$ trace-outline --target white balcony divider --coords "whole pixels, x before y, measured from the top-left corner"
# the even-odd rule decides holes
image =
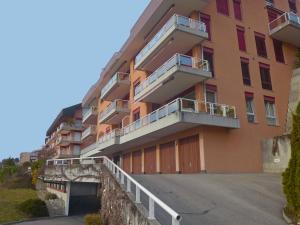
[[[117,100],[116,100],[110,103],[105,109],[105,110],[99,113],[99,121],[100,121],[113,111],[115,111],[119,109],[129,109],[129,101],[125,100],[121,100],[119,99]]]
[[[93,106],[89,107],[86,111],[83,112],[83,116],[82,121],[86,121],[87,119],[88,118],[92,115],[96,113],[97,113],[97,107]]]
[[[101,91],[101,98],[106,95],[109,90],[117,83],[121,81],[123,81],[128,80],[129,82],[129,74],[127,73],[123,73],[119,72],[115,74],[114,74],[110,80],[108,82],[103,88]]]
[[[96,126],[92,125],[89,126],[83,131],[81,139],[83,140],[84,139],[93,133],[95,133],[96,129]]]
[[[279,17],[269,23],[269,28],[270,32],[277,27],[281,25],[286,23],[287,22],[296,23],[294,24],[300,25],[300,18],[296,13],[292,12],[286,12]]]
[[[112,161],[108,158],[104,156],[99,157],[76,158],[60,159],[55,159],[47,160],[46,165],[49,166],[61,166],[77,164],[89,164],[93,165],[97,163],[103,163],[110,172],[115,178],[118,183],[120,184],[122,189],[134,195],[134,199],[136,204],[144,204],[140,200],[141,192],[145,194],[149,200],[149,205],[144,207],[148,209],[148,219],[152,220],[156,219],[156,213],[158,209],[157,206],[166,212],[170,216],[170,220],[172,221],[171,225],[179,225],[182,218],[180,215],[166,204],[147,189],[128,174]],[[135,186],[135,192],[131,191],[133,190],[132,186]]]
[[[176,15],[177,14],[173,15],[151,40],[139,53],[136,57],[135,60],[135,64],[138,65],[146,54],[156,45],[159,41],[168,31],[173,25],[180,25],[188,27],[192,29],[199,30],[203,32],[206,32],[206,27],[205,23],[184,16]]]
[[[101,144],[114,138],[118,136],[120,136],[120,129],[116,129],[112,130],[112,131],[108,133],[103,135],[104,136],[99,137],[98,143]]]
[[[184,66],[201,70],[209,72],[209,65],[207,60],[203,60],[189,56],[181,54],[176,54],[156,70],[145,80],[139,85],[135,88],[135,95],[139,94],[141,92],[150,85],[175,66]]]

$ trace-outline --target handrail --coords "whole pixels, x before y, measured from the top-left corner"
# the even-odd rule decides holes
[[[102,88],[101,93],[101,98],[103,98],[103,97],[108,91],[109,90],[110,90],[113,85],[115,85],[118,81],[127,80],[124,78],[128,78],[129,81],[129,74],[127,73],[117,72],[119,73],[114,74],[112,77],[104,87]]]
[[[115,100],[108,105],[104,110],[99,113],[99,121],[100,121],[108,114],[113,110],[117,110],[119,108],[125,108],[129,109],[129,102],[128,100],[124,100],[119,99]]]
[[[269,23],[269,31],[271,32],[272,30],[280,25],[285,23],[289,21],[295,23],[299,24],[300,26],[300,18],[296,13],[292,12],[286,12],[284,13],[279,17]]]
[[[83,116],[82,121],[84,121],[91,115],[96,112],[97,112],[97,107],[96,106],[92,106],[88,108],[89,109],[83,112]]]
[[[98,143],[101,144],[111,139],[117,137],[115,136],[120,136],[120,129],[116,129],[112,130],[112,131],[108,133],[103,135],[104,136],[99,137]]]
[[[82,133],[82,137],[81,138],[82,140],[86,138],[89,134],[96,131],[96,126],[95,125],[91,125],[87,127]]]
[[[166,23],[151,40],[139,53],[135,58],[135,62],[136,66],[139,64],[148,51],[152,49],[158,42],[168,31],[174,25],[181,25],[205,32],[206,32],[206,26],[203,22],[186,17],[175,14],[169,19]]]
[[[156,205],[157,205],[170,215],[172,219],[172,225],[179,225],[182,218],[178,213],[161,200],[133,178],[117,165],[106,156],[101,156],[99,157],[95,157],[75,158],[59,159],[55,159],[47,160],[46,164],[48,167],[50,162],[53,162],[53,165],[62,166],[66,165],[65,162],[70,162],[71,166],[76,161],[82,162],[84,160],[90,160],[91,164],[95,164],[95,159],[101,159],[103,163],[116,179],[118,183],[120,183],[122,188],[126,189],[126,191],[132,193],[131,184],[135,185],[135,193],[133,193],[135,197],[135,203],[139,204],[142,203],[140,198],[141,190],[149,198],[149,202],[148,219],[152,220],[156,219],[155,216],[155,209]],[[126,178],[126,186],[125,183],[125,176]]]
[[[193,68],[197,69],[201,69],[204,71],[209,71],[209,65],[207,60],[204,60],[200,59],[190,56],[176,53],[176,54],[167,61],[150,75],[135,88],[135,95],[137,95],[167,72],[175,66],[184,66]]]

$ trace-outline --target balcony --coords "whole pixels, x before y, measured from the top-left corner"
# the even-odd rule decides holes
[[[82,134],[81,141],[82,141],[88,137],[95,135],[96,135],[96,126],[92,125],[91,125],[87,127]]]
[[[200,43],[204,40],[208,38],[208,34],[206,31],[206,27],[204,23],[184,16],[174,15],[168,21],[152,39],[140,52],[135,59],[135,69],[151,71],[156,68],[160,65],[162,61],[166,61],[170,56],[178,52],[186,52],[190,50],[195,45]]]
[[[130,83],[129,74],[125,73],[119,73],[116,73],[102,89],[100,98],[108,101],[112,101],[116,99],[121,99],[129,93],[130,87]]]
[[[92,124],[96,124],[97,120],[97,107],[93,106],[91,106],[91,107],[87,109],[83,112],[83,116],[82,121],[83,123]]]
[[[296,14],[292,12],[288,12],[290,13],[285,13],[278,18],[273,21],[269,23],[270,36],[275,39],[279,40],[283,42],[291,44],[297,47],[300,47],[300,17]]]
[[[57,130],[57,132],[61,133],[62,134],[67,134],[71,132],[69,131],[82,131],[83,127],[81,121],[74,121],[76,122],[69,123],[65,122],[61,123]]]
[[[128,101],[122,100],[116,100],[112,102],[108,105],[108,106],[104,111],[100,112],[99,117],[99,123],[110,124],[117,124],[121,123],[123,117],[124,117],[130,113]]]
[[[211,78],[211,73],[209,70],[208,62],[204,60],[194,58],[190,56],[176,54],[153,73],[135,89],[135,94],[134,101],[142,101],[156,103],[162,103],[181,93],[185,90],[206,79]]]
[[[56,143],[58,145],[64,147],[69,146],[71,144],[80,144],[81,142],[81,137],[79,138],[80,137],[66,136],[61,136],[57,138]]]

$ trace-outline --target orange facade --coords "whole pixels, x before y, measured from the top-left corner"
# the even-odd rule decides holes
[[[120,67],[122,71],[130,74],[130,86],[125,94],[123,90],[115,97],[129,101],[129,112],[113,124],[97,122],[97,140],[115,129],[119,129],[121,134],[120,144],[112,150],[107,147],[99,152],[111,156],[121,156],[120,164],[122,164],[122,156],[126,155],[126,163],[124,167],[128,172],[163,173],[190,173],[203,171],[214,172],[262,172],[261,140],[283,134],[285,129],[291,78],[296,54],[297,46],[282,41],[282,46],[284,62],[279,62],[278,49],[275,49],[273,40],[269,33],[269,12],[281,13],[290,11],[288,0],[275,0],[273,6],[267,6],[264,0],[247,1],[243,0],[232,0],[224,1],[212,0],[207,4],[198,8],[183,10],[176,8],[177,1],[165,12],[149,30],[142,46],[132,55],[136,56],[151,40],[175,13],[184,12],[184,16],[191,18],[197,21],[206,20],[206,31],[209,35],[195,45],[193,38],[175,31],[167,43],[161,43],[162,47],[143,61],[141,66],[137,65],[135,57],[127,58],[128,63]],[[124,129],[127,125],[140,120],[157,109],[177,98],[188,98],[200,104],[212,101],[236,107],[236,118],[239,122],[239,126],[234,129],[224,126],[212,125],[205,123],[178,129],[163,128],[169,132],[153,134],[144,134],[144,140],[127,144]],[[137,101],[136,88],[142,83],[162,65],[173,56],[173,51],[185,51],[175,53],[186,55],[195,59],[208,59],[212,77],[193,84],[182,92],[178,85],[163,91],[168,82],[159,84],[152,93],[141,95],[141,100]],[[101,98],[97,100],[98,113],[103,112],[111,102]],[[120,71],[110,70],[98,85],[100,89],[104,87],[113,74]],[[248,67],[248,83],[243,80],[241,62],[245,62]],[[266,118],[266,108],[271,106],[271,111],[275,108],[274,118]],[[252,100],[251,107],[253,115],[246,108],[246,97]],[[271,83],[266,80],[262,80],[262,76],[269,71]],[[124,109],[115,110],[111,116],[121,115]],[[141,88],[140,92],[146,92],[151,83]],[[266,49],[258,45],[260,40],[264,40]],[[267,55],[261,57],[258,49],[266,51]],[[228,16],[226,10],[222,8],[225,1],[228,5]],[[179,85],[183,84],[191,77],[179,81]],[[152,2],[144,13],[149,12]],[[300,11],[300,5],[298,1],[296,6]],[[165,99],[165,94],[173,97]],[[197,1],[189,0],[187,4]],[[163,93],[155,97],[155,93]],[[177,79],[175,74],[172,79]],[[210,119],[214,120],[214,114]],[[135,128],[137,133],[139,128]]]

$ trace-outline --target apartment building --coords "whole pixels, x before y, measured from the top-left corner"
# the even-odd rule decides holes
[[[96,141],[92,147],[82,152],[82,156],[106,155],[112,158],[129,173],[197,173],[202,171],[213,172],[262,172],[261,140],[283,134],[285,129],[291,78],[297,50],[300,46],[300,20],[297,12],[300,8],[299,1],[291,0],[168,0],[151,1],[132,29],[128,39],[119,52],[114,55],[101,73],[100,79],[91,89],[84,99],[84,105],[97,110],[97,115]]]
[[[64,108],[58,115],[49,128],[46,134],[45,147],[44,146],[45,151],[52,154],[45,154],[49,157],[54,158],[61,158],[78,157],[80,154],[81,137],[83,128],[82,121],[82,111],[81,104],[77,104],[67,108]]]

